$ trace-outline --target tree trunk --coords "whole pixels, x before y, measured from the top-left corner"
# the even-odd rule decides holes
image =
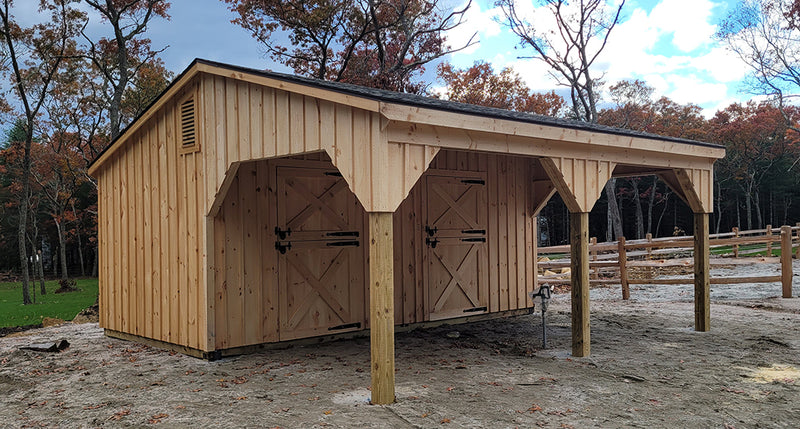
[[[19,256],[22,280],[23,304],[27,305],[32,303],[29,288],[29,282],[28,259],[26,243],[26,233],[27,227],[28,207],[30,199],[30,175],[31,165],[30,152],[31,144],[29,138],[24,151],[22,178],[22,197],[19,203],[18,238]]]
[[[639,191],[639,182],[642,178],[631,178],[630,182],[632,186],[634,195],[633,199],[635,207],[636,229],[636,239],[640,239],[644,238],[644,225],[643,214],[641,205],[641,201]]]
[[[653,176],[653,181],[649,198],[648,202],[647,219],[647,233],[653,234],[652,227],[653,211],[658,180],[657,176]]]
[[[65,234],[63,230],[63,225],[59,221],[55,221],[56,226],[59,240],[59,256],[61,268],[61,280],[68,280],[67,269],[66,257]]]
[[[747,230],[753,230],[752,217],[752,196],[750,192],[746,192],[745,197],[746,220],[747,224]]]
[[[615,194],[616,184],[616,179],[612,178],[605,184],[605,190],[608,202],[608,217],[611,221],[612,226],[615,238],[623,237],[622,225],[619,208]]]
[[[717,188],[718,189],[716,197],[717,199],[717,205],[716,209],[714,213],[716,217],[715,233],[718,234],[720,233],[721,221],[723,212],[722,207],[722,197],[721,184],[718,183]]]
[[[40,249],[37,253],[38,257],[38,269],[40,280],[40,285],[41,295],[45,295],[46,293],[45,280],[43,264],[43,255],[41,250]]]
[[[741,223],[740,208],[739,196],[737,193],[736,198],[736,226],[740,228],[741,227]]]
[[[671,193],[671,189],[668,187],[664,197],[664,207],[662,210],[657,222],[655,230],[657,235],[660,230],[660,226],[662,222],[662,220],[668,207],[668,203],[669,197]]]
[[[755,197],[754,203],[756,211],[757,226],[755,227],[758,229],[762,228],[764,224],[761,209],[760,198],[759,191],[756,189],[754,193],[754,199]]]
[[[99,247],[96,245],[94,248],[94,259],[92,271],[92,276],[93,278],[97,278],[99,274]]]

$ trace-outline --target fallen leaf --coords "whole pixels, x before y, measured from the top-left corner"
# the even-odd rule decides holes
[[[162,419],[169,417],[169,415],[165,413],[158,413],[160,414],[153,415],[148,421],[149,424],[155,424],[160,423]]]
[[[449,388],[448,386],[446,390],[449,392],[450,392],[455,389],[453,388],[455,387],[450,386]]]
[[[324,413],[326,415],[330,415],[334,412],[331,410],[325,410]]]
[[[542,411],[542,407],[534,403],[527,411],[530,413],[538,412]]]
[[[238,397],[235,399],[241,401],[241,400],[245,400],[248,398],[245,396],[242,396]]]
[[[441,424],[450,423],[451,421],[451,420],[447,418],[443,418],[440,422]]]
[[[423,413],[421,416],[421,418],[427,418],[429,414],[427,413]]]
[[[131,413],[131,409],[127,409],[115,413],[107,420],[112,420],[116,421],[120,420]]]

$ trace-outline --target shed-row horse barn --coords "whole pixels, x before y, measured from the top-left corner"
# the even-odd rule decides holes
[[[709,329],[708,214],[712,209],[712,165],[725,151],[713,145],[433,99],[195,60],[172,84],[89,168],[99,185],[100,323],[109,336],[152,342],[209,358],[242,351],[252,346],[370,329],[373,403],[394,401],[394,327],[447,319],[471,320],[527,312],[533,305],[527,295],[536,287],[536,214],[557,190],[570,211],[572,255],[572,351],[575,356],[589,355],[588,213],[611,176],[658,174],[695,211],[696,255],[696,329]]]

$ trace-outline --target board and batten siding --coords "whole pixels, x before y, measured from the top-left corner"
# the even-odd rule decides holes
[[[200,90],[202,97],[201,119],[205,144],[204,151],[208,168],[206,200],[212,216],[217,210],[235,171],[231,167],[239,162],[325,151],[367,211],[394,211],[410,190],[438,151],[436,147],[426,145],[390,143],[386,140],[385,123],[380,114],[350,106],[229,77],[200,73]]]
[[[219,210],[213,220],[213,246],[211,258],[214,262],[213,323],[214,348],[220,350],[278,341],[280,333],[279,291],[274,229],[277,224],[277,216],[274,210],[276,198],[275,167],[290,162],[293,166],[329,164],[333,167],[327,155],[321,152],[290,160],[241,162],[229,186]],[[450,174],[483,172],[487,174],[488,211],[489,312],[499,312],[532,307],[527,294],[535,288],[535,234],[530,195],[532,159],[500,155],[442,151],[434,159],[428,174],[446,173]],[[425,211],[426,193],[424,175],[394,214],[395,323],[401,325],[428,321],[430,312],[424,276],[426,252],[422,215]],[[368,301],[364,301],[365,326],[368,326]],[[359,233],[368,241],[368,228],[363,227]]]
[[[202,350],[207,349],[206,309],[205,242],[205,160],[200,152],[182,150],[180,138],[180,119],[177,112],[179,102],[187,96],[199,97],[195,81],[186,86],[182,94],[166,103],[129,137],[102,166],[98,174],[99,179],[100,271],[101,275],[100,298],[101,304],[100,323],[103,328]]]

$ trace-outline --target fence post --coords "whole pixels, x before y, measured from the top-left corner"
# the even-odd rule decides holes
[[[797,224],[796,222],[797,235],[798,241],[798,245],[795,252],[795,259],[800,259],[800,222],[798,222]]]
[[[782,290],[782,298],[792,298],[792,280],[793,276],[792,267],[792,232],[790,226],[781,226],[781,268]]]
[[[589,247],[590,251],[590,261],[597,261],[598,259],[598,253],[596,249],[597,241],[597,237],[590,237],[590,243]],[[590,274],[591,272],[590,279],[599,279],[598,267],[591,268],[591,262],[590,263]]]
[[[647,260],[652,260],[652,255],[653,251],[652,244],[653,240],[652,233],[647,233],[646,235],[646,239],[648,243],[647,252]],[[653,267],[647,267],[646,273],[648,278],[653,278]]]
[[[733,252],[734,258],[738,258],[739,256],[739,244],[734,244],[733,247]],[[734,234],[734,238],[737,239],[739,238],[739,227],[733,227],[732,231]]]
[[[766,257],[771,257],[773,256],[772,251],[772,243],[771,239],[773,234],[772,233],[772,225],[767,225],[766,228],[767,243],[766,246],[767,251],[766,252]]]
[[[630,297],[630,291],[628,281],[628,277],[626,265],[626,261],[627,257],[625,245],[625,237],[619,237],[618,246],[618,253],[620,276],[620,281],[622,288],[622,296],[623,300],[628,300]]]

